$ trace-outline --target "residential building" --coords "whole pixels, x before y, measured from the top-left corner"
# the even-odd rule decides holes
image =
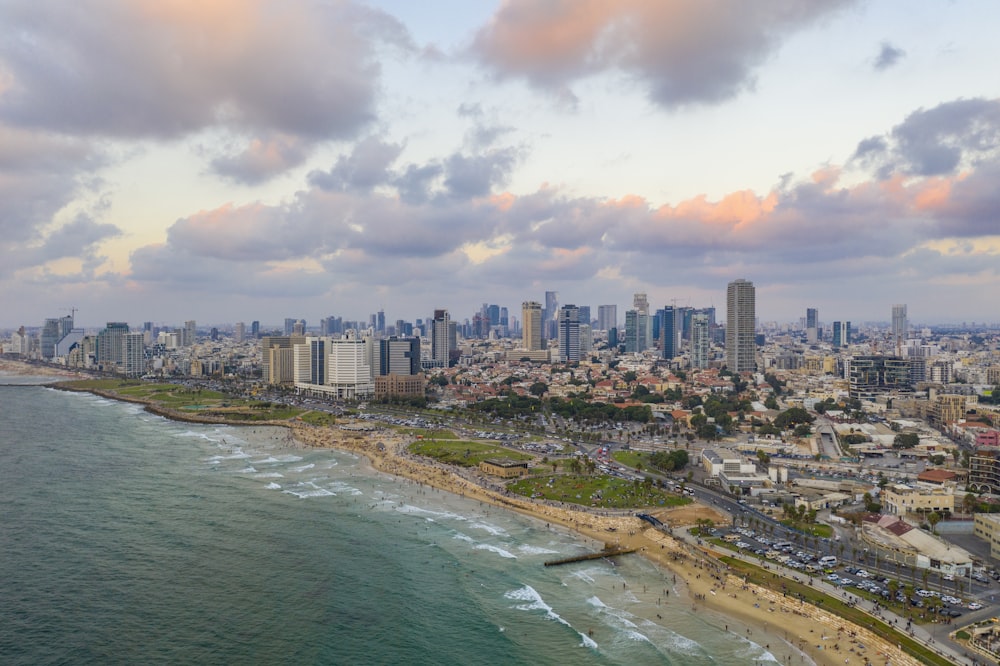
[[[739,373],[755,371],[756,365],[755,314],[755,288],[752,282],[742,279],[738,279],[729,283],[727,289],[726,355],[727,368],[732,372]]]
[[[673,359],[680,354],[680,323],[677,309],[673,306],[666,306],[661,311],[659,331],[661,344],[661,358],[668,360]]]
[[[909,327],[907,316],[907,306],[904,304],[894,304],[892,307],[891,332],[891,341],[896,355],[902,355],[902,348],[905,346],[908,335]]]
[[[950,485],[936,486],[932,488],[921,488],[904,484],[889,484],[882,490],[880,497],[883,507],[883,514],[904,516],[910,514],[924,515],[931,512],[953,514],[955,507],[954,487]]]
[[[848,373],[850,398],[872,401],[878,396],[893,391],[907,392],[911,390],[908,359],[892,356],[864,355],[849,359]]]
[[[708,316],[704,314],[696,314],[692,316],[691,331],[691,367],[701,369],[708,368],[710,344],[710,332],[708,320]]]
[[[976,448],[970,459],[968,486],[970,490],[977,492],[1000,493],[1000,448],[990,447]]]

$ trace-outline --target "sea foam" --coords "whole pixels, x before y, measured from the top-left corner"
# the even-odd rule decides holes
[[[517,559],[517,556],[508,551],[496,546],[488,544],[479,544],[475,546],[475,550],[485,550],[496,553],[502,557],[510,559]]]
[[[528,602],[522,604],[514,605],[516,609],[525,611],[538,610],[544,610],[547,618],[554,620],[576,631],[569,622],[556,613],[543,599],[535,589],[528,584],[521,588],[509,591],[504,595],[506,599]],[[595,641],[583,633],[577,632],[581,639],[580,646],[595,649],[599,647]]]

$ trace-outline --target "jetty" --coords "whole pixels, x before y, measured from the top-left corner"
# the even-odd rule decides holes
[[[594,553],[588,553],[544,562],[544,566],[554,566],[576,562],[599,559],[614,556],[628,554],[636,552],[636,548],[626,549],[614,547],[609,545],[604,550]]]

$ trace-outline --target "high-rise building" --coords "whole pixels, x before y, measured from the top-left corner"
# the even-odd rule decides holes
[[[581,325],[585,325],[589,326],[592,324],[591,313],[591,306],[578,306],[579,314],[579,321]]]
[[[896,355],[901,355],[903,346],[905,345],[909,328],[907,316],[907,306],[904,304],[893,304],[892,309],[891,339]]]
[[[818,340],[819,335],[818,322],[818,309],[814,308],[807,308],[806,315],[806,339],[809,344],[815,344]]]
[[[293,335],[293,329],[296,322],[296,318],[285,318],[283,332],[284,330],[284,336],[289,336]]]
[[[677,309],[673,306],[666,306],[661,311],[659,331],[661,346],[661,357],[668,360],[672,359],[680,354],[679,341],[680,343],[678,314]]]
[[[552,291],[545,291],[545,306],[543,314],[543,339],[551,339],[554,328],[554,323],[558,315],[558,292]]]
[[[451,338],[451,321],[448,311],[444,309],[439,309],[434,311],[434,315],[431,324],[431,348],[432,346],[431,359],[438,365],[444,367],[448,367],[450,362]]]
[[[911,390],[909,366],[908,360],[900,357],[890,356],[865,355],[850,358],[847,374],[849,381],[849,394],[851,398],[874,401],[876,396],[892,391],[907,392]]]
[[[55,345],[73,329],[73,317],[67,316],[60,318],[49,318],[45,320],[40,336],[40,352],[43,359],[51,359],[55,354]]]
[[[849,321],[835,321],[833,324],[833,347],[840,347],[849,346],[851,339],[851,325]]]
[[[702,369],[708,367],[710,343],[710,332],[708,318],[707,314],[694,314],[691,319],[691,363],[692,367]]]
[[[526,350],[534,351],[543,349],[542,324],[543,313],[541,305],[537,302],[533,301],[526,301],[522,303],[522,345]]]
[[[196,320],[185,321],[183,329],[181,331],[181,346],[186,347],[194,345],[196,341]]]
[[[244,322],[237,322],[235,326],[234,332],[235,342],[244,342],[246,335],[246,326]]]
[[[729,283],[727,289],[726,355],[727,367],[732,373],[753,372],[756,366],[755,313],[755,288],[752,282],[744,279],[738,279]]]
[[[609,331],[613,328],[617,327],[617,305],[598,305],[598,322],[597,326],[598,330]]]
[[[254,339],[259,339],[260,335],[260,324],[259,320],[254,320],[251,324],[251,337]]]
[[[648,346],[647,333],[648,327],[648,315],[635,309],[631,309],[626,312],[625,322],[626,326],[625,337],[625,351],[628,353],[642,353]]]
[[[420,344],[418,338],[404,338],[393,336],[389,338],[378,340],[378,350],[376,362],[372,369],[376,376],[381,376],[392,374],[403,376],[416,375],[421,371],[420,356]]]
[[[558,327],[558,339],[559,359],[564,362],[578,362],[580,358],[580,337],[579,310],[575,305],[569,304],[562,307],[559,312]]]

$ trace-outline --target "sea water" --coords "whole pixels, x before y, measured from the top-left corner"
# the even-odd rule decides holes
[[[136,405],[36,386],[0,386],[0,662],[7,664],[220,663],[409,664],[747,664],[784,662],[788,649],[767,648],[723,627],[734,622],[693,608],[674,585],[672,576],[636,555],[547,568],[543,562],[600,548],[582,537],[534,519],[373,471],[361,458],[339,451],[297,448],[275,428],[225,427],[174,422],[148,414]]]

